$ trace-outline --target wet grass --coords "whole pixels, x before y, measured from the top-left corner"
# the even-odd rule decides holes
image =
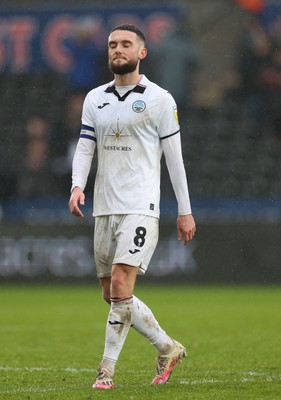
[[[55,285],[36,285],[0,286],[0,399],[57,399],[77,400],[106,399],[192,399],[196,400],[269,399],[281,399],[280,337],[281,327],[281,287],[258,286],[195,286],[181,285],[137,286],[136,295],[150,306],[158,320],[169,334],[186,345],[189,357],[176,367],[168,384],[156,387],[149,385],[154,375],[155,349],[134,331],[130,331],[116,368],[115,381],[116,387],[115,391],[92,391],[91,385],[103,351],[104,333],[108,307],[101,299],[100,288],[95,284],[71,286]]]

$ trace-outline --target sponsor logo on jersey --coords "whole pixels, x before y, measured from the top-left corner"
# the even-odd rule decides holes
[[[140,250],[139,249],[135,249],[133,250],[129,250],[129,251],[130,254],[134,254],[138,252],[140,252]]]
[[[105,135],[108,136],[112,137],[112,138],[113,141],[117,141],[118,142],[127,137],[131,137],[131,135],[129,134],[124,133],[121,131],[115,130],[117,131],[112,130],[112,134]]]
[[[110,126],[112,133],[110,134],[104,135],[107,136],[112,137],[112,140],[116,142],[122,142],[123,139],[127,137],[131,137],[131,134],[128,134],[124,132],[124,128],[120,129],[119,124],[119,117],[117,120],[116,128],[112,128],[112,126]]]
[[[106,102],[108,103],[103,103],[103,104],[98,106],[99,109],[101,109],[110,104],[111,103]]]
[[[133,111],[137,113],[140,113],[144,111],[146,107],[146,103],[145,102],[141,100],[138,100],[134,102],[132,106]]]
[[[132,148],[127,146],[109,146],[105,145],[103,146],[104,150],[122,151],[132,151]]]

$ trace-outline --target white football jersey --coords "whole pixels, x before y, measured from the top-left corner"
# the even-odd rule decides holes
[[[82,127],[80,138],[95,141],[98,155],[98,167],[95,181],[94,196],[94,216],[114,214],[141,214],[159,217],[160,187],[160,161],[162,153],[161,139],[177,134],[180,129],[178,122],[176,105],[174,99],[168,92],[149,80],[143,75],[139,84],[121,96],[117,91],[114,85],[114,81],[94,89],[88,93],[85,99],[82,115]]]

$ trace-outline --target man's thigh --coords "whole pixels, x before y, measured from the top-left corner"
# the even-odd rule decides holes
[[[159,220],[153,217],[135,214],[130,214],[126,215],[116,215],[96,217],[95,222],[94,245],[94,251],[98,278],[107,277],[111,275],[112,264],[124,264],[139,268],[139,273],[144,274],[156,247],[158,241],[159,229]]]
[[[115,233],[117,244],[115,255],[113,261],[114,264],[125,264],[139,268],[139,273],[144,274],[147,269],[148,265],[157,245],[159,232],[159,220],[156,218],[148,216],[135,214],[130,214],[122,217]]]
[[[115,219],[113,215],[107,216],[95,217],[94,240],[94,256],[96,265],[96,269],[97,277],[100,278],[110,277],[113,260],[115,254],[117,242],[114,236],[115,224]]]

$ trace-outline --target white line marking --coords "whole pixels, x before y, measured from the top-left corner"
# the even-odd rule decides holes
[[[25,371],[29,372],[38,371],[42,371],[61,372],[70,372],[77,373],[86,372],[95,373],[98,371],[94,369],[87,369],[67,368],[61,368],[41,367],[18,367],[4,366],[0,366],[0,371]]]
[[[193,379],[181,380],[179,384],[190,385],[195,385],[221,383],[231,383],[229,382],[246,383],[256,382],[259,381],[255,378],[260,378],[264,382],[281,381],[281,375],[270,375],[269,372],[259,372],[251,371],[247,372],[239,371],[216,371],[216,373],[223,374],[234,374],[243,375],[239,378],[234,377],[231,379]],[[214,373],[214,371],[211,372]]]
[[[78,368],[63,368],[41,367],[24,367],[2,366],[0,364],[0,371],[13,371],[18,372],[25,371],[29,372],[40,371],[62,372],[83,373],[83,372],[90,373],[96,373],[97,371],[96,369]],[[220,370],[209,370],[196,372],[191,371],[190,374],[191,376],[202,374],[208,375],[212,374],[213,375],[224,375],[233,374],[245,376],[258,377],[263,377],[281,379],[281,376],[277,375],[272,375],[268,372],[258,371],[248,371],[228,370],[224,371]],[[126,370],[126,372],[134,374],[135,373],[146,373],[146,370]],[[214,379],[211,379],[207,381],[210,382],[214,381],[218,381]],[[204,384],[204,379],[200,381]]]
[[[57,391],[60,392],[72,390],[77,390],[81,389],[81,387],[77,387],[71,386],[73,387],[59,387],[39,388],[32,387],[28,388],[21,388],[9,390],[1,390],[0,393],[8,394],[11,393],[42,393],[53,392]]]
[[[281,380],[281,375],[272,375],[268,372],[258,371],[244,371],[230,370],[226,371],[218,370],[208,370],[210,371],[191,372],[191,376],[202,375],[202,374],[209,375],[230,375],[237,374],[239,377],[224,378],[220,379],[212,378],[208,379],[204,378],[200,379],[184,379],[180,380],[180,385],[201,385],[227,383],[252,383],[261,380],[264,382],[276,382]],[[0,364],[0,371],[23,372],[49,371],[54,372],[84,373],[96,374],[96,369],[76,368],[62,368],[40,367],[23,367],[1,366]],[[15,393],[43,393],[59,391],[60,392],[72,390],[81,390],[80,386],[65,386],[59,387],[38,388],[34,387],[13,389],[9,390],[0,390],[0,393],[4,394]],[[142,370],[128,370],[127,373],[135,374],[140,373],[145,373],[148,371]]]

